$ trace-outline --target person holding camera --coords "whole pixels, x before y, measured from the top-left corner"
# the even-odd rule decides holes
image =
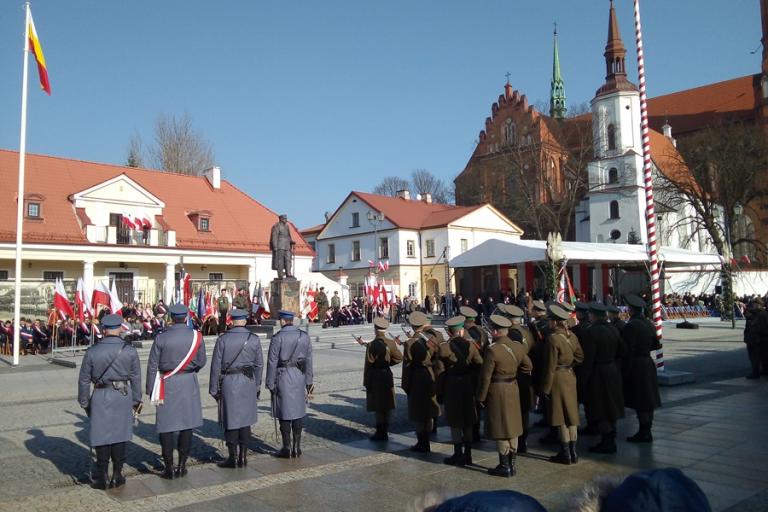
[[[96,472],[92,477],[92,488],[103,489],[109,487],[120,487],[126,483],[122,471],[125,459],[126,443],[132,439],[134,420],[134,412],[139,413],[141,406],[141,372],[138,354],[133,346],[119,337],[123,318],[115,313],[103,317],[104,338],[86,350],[80,369],[78,384],[78,402],[85,410],[90,420],[90,446],[96,450]],[[113,464],[113,474],[110,481],[108,474],[110,457]]]

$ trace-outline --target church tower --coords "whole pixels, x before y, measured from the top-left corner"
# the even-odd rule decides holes
[[[557,26],[555,23],[554,36],[553,73],[551,83],[550,116],[557,119],[564,119],[567,110],[566,105],[566,98],[564,88],[564,82],[562,78],[560,67],[558,46],[557,37]]]
[[[608,36],[604,54],[606,69],[605,82],[597,91],[591,103],[594,153],[594,160],[588,165],[589,191],[587,196],[589,229],[581,231],[581,238],[590,238],[583,241],[625,243],[639,240],[645,244],[647,237],[645,227],[645,203],[643,173],[640,105],[638,88],[627,79],[625,58],[626,52],[620,33],[614,5],[611,0],[609,12]]]

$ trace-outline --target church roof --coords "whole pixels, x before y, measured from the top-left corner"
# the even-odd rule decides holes
[[[84,222],[88,222],[87,216],[75,209],[71,196],[124,174],[164,203],[162,216],[156,219],[157,226],[176,231],[176,248],[201,250],[269,253],[270,227],[278,220],[276,214],[226,180],[221,180],[221,189],[214,189],[205,177],[194,176],[42,155],[26,154],[25,198],[32,194],[42,197],[42,220],[25,219],[23,225],[23,238],[25,243],[92,244],[86,239]],[[0,202],[0,242],[15,242],[16,224],[16,192],[18,188],[18,152],[0,149],[0,183],[4,183],[5,200]],[[189,216],[204,207],[211,220],[210,232],[200,232]],[[296,229],[292,226],[297,255],[313,255],[312,250],[301,237]],[[120,213],[120,204],[115,204],[115,213]]]

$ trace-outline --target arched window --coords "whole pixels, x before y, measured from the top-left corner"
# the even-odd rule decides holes
[[[507,145],[516,145],[516,126],[512,119],[507,119],[505,124],[504,131],[504,140]]]
[[[618,183],[618,172],[617,168],[614,167],[609,169],[608,178],[608,183],[610,184],[614,184]]]
[[[620,218],[619,213],[619,205],[618,201],[615,200],[610,202],[610,219],[618,219]]]
[[[615,125],[609,123],[607,130],[608,150],[616,150],[616,132]]]

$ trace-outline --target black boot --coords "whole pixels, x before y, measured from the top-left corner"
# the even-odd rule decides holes
[[[471,442],[465,442],[464,445],[464,464],[462,465],[471,465],[473,464],[472,457],[472,446]]]
[[[448,465],[457,466],[464,466],[464,455],[462,451],[462,443],[453,443],[454,450],[453,455],[444,459],[444,463]]]
[[[186,476],[188,472],[186,466],[187,456],[180,454],[179,459],[179,463],[176,469],[175,476],[177,478],[182,478]]]
[[[526,430],[518,439],[518,446],[517,453],[519,453],[523,454],[527,453],[527,441],[528,433]]]
[[[578,455],[576,451],[576,442],[572,441],[571,440],[568,444],[571,462],[572,464],[576,464],[578,461]]]
[[[302,425],[299,420],[295,420],[292,425],[293,435],[293,441],[291,455],[293,458],[297,458],[301,457],[302,453],[301,447]]]
[[[651,432],[651,425],[646,423],[641,423],[638,431],[634,436],[627,437],[627,441],[633,443],[649,443],[653,441],[653,438]]]
[[[369,440],[375,442],[381,441],[385,441],[389,438],[388,437],[384,432],[384,430],[382,424],[377,424],[375,433],[371,436],[370,435]]]
[[[423,432],[421,433],[417,433],[417,443],[409,449],[410,451],[418,453],[430,453],[430,432]]]
[[[590,447],[589,451],[593,453],[606,454],[611,454],[616,453],[617,449],[615,442],[615,432],[611,432],[609,433],[601,434],[601,441],[596,446]]]
[[[248,448],[246,444],[239,444],[239,453],[237,463],[237,467],[247,467],[247,456]]]
[[[514,451],[510,451],[507,456],[510,469],[510,476],[515,476],[516,474],[516,454],[518,454]]]
[[[291,428],[290,421],[286,421],[280,420],[280,429],[282,440],[282,447],[279,451],[274,454],[274,457],[281,458],[290,458],[291,454],[291,440],[290,442]]]
[[[561,443],[561,447],[559,451],[556,455],[550,457],[548,461],[552,462],[567,465],[571,465],[571,460],[568,443]]]
[[[111,487],[116,488],[122,487],[127,482],[122,472],[123,463],[118,464],[114,464],[113,471],[113,475],[110,484]]]
[[[97,460],[95,472],[92,479],[91,487],[95,489],[103,490],[107,489],[108,483],[108,461],[103,461]]]
[[[234,468],[237,466],[236,459],[236,445],[231,443],[226,443],[227,448],[228,452],[228,457],[224,461],[217,463],[217,466],[221,468]]]
[[[193,433],[191,429],[187,429],[179,432],[177,448],[178,446],[179,460],[175,475],[176,478],[181,478],[187,476],[187,471],[186,464],[188,456],[190,452]]]
[[[506,455],[499,454],[499,464],[494,468],[488,470],[488,473],[493,476],[506,477],[512,477],[512,470],[510,464],[510,459],[509,454],[504,454]]]
[[[113,464],[113,475],[109,486],[116,488],[122,487],[127,482],[122,472],[125,458],[125,443],[118,443],[111,446],[111,456]]]
[[[174,478],[173,463],[173,457],[171,456],[170,458],[164,457],[164,468],[163,472],[160,476],[165,479],[171,480]]]

